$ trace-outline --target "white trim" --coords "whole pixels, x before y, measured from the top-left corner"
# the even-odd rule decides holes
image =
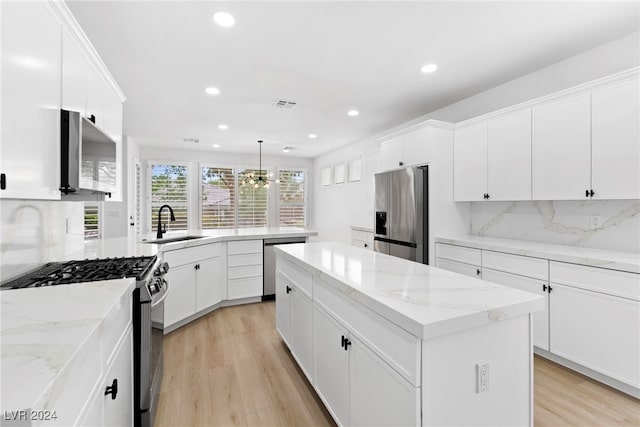
[[[68,29],[73,39],[80,45],[84,52],[91,60],[93,64],[97,68],[108,83],[120,98],[121,102],[125,102],[127,98],[91,43],[80,25],[64,1],[48,1],[46,3],[61,21],[64,27]]]
[[[455,129],[469,126],[481,121],[490,119],[508,114],[517,112],[524,109],[538,107],[548,103],[554,102],[562,98],[599,90],[607,87],[625,83],[632,80],[640,78],[640,67],[635,67],[630,69],[574,86],[517,104],[501,109],[490,112],[455,124]]]
[[[376,138],[377,141],[382,142],[391,139],[429,127],[434,128],[449,130],[453,130],[456,128],[456,124],[448,122],[433,119],[429,119],[424,121],[411,125],[405,128],[388,133]]]

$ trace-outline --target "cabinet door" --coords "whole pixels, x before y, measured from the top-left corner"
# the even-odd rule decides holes
[[[484,200],[484,194],[487,193],[487,122],[483,122],[455,130],[454,137],[454,201],[479,201]]]
[[[503,117],[488,122],[487,127],[487,177],[487,191],[490,200],[531,200],[531,110],[527,109],[516,114]]]
[[[2,89],[0,93],[1,126],[0,171],[6,175],[6,189],[0,192],[0,197],[27,199],[60,199],[60,178],[59,174],[60,160],[60,103],[60,60],[61,26],[45,2],[0,2],[1,14],[1,61]]]
[[[578,200],[586,198],[585,191],[590,188],[590,94],[585,94],[538,107],[533,109],[532,170],[532,196],[534,200]]]
[[[324,310],[314,305],[314,327],[313,331],[314,341],[315,384],[317,392],[334,418],[342,425],[350,425],[349,416],[349,354],[341,345],[341,337],[348,338],[346,330],[327,314]]]
[[[548,285],[547,281],[512,274],[485,268],[483,268],[483,279],[492,282],[500,284],[543,296],[545,299],[545,310],[533,313],[533,337],[534,345],[545,350],[549,351],[549,294],[546,290]]]
[[[426,133],[418,131],[408,134],[403,137],[403,144],[402,159],[404,166],[421,165],[425,164],[429,161],[428,144],[428,139]]]
[[[401,137],[395,139],[381,143],[381,147],[380,149],[382,160],[382,170],[384,171],[394,169],[401,167],[401,163],[403,162],[403,141]]]
[[[313,312],[312,303],[299,289],[295,288],[292,294],[292,312],[291,310],[293,345],[292,352],[297,360],[301,368],[311,383],[313,384]]]
[[[170,290],[164,303],[164,328],[170,326],[194,314],[196,310],[196,272],[194,264],[187,264],[170,270],[165,276],[170,286]]]
[[[68,29],[64,27],[62,35],[62,108],[67,110],[80,112],[83,117],[85,115],[86,105],[86,62],[83,54],[81,50]]]
[[[225,284],[222,279],[222,257],[216,257],[196,262],[199,267],[196,271],[196,312],[206,309],[213,306],[222,300],[222,291]]]
[[[87,66],[86,114],[87,118],[94,114],[95,118],[95,125],[104,131],[105,121],[105,99],[107,91],[107,85],[101,74],[90,62]]]
[[[355,337],[350,337],[349,355],[350,359],[349,364],[350,368],[349,377],[350,425],[357,426],[413,426],[420,425],[420,389],[413,386],[370,350]]]
[[[453,272],[465,275],[471,277],[482,278],[482,270],[480,267],[468,264],[452,261],[446,259],[440,258],[436,258],[436,267],[444,269]]]
[[[133,426],[133,364],[132,329],[130,327],[120,344],[120,347],[110,365],[107,369],[103,386],[102,392],[104,404],[104,426]],[[114,400],[110,395],[104,395],[107,386],[111,386],[114,380],[117,380],[117,393]]]
[[[276,327],[287,346],[291,349],[293,345],[291,320],[292,288],[291,284],[280,274],[276,273]]]
[[[637,388],[640,387],[640,312],[640,302],[629,299],[616,297],[553,283],[550,304],[550,352]]]
[[[632,81],[621,85],[596,91],[592,95],[592,188],[595,194],[592,198],[605,199],[640,199],[640,82]]]

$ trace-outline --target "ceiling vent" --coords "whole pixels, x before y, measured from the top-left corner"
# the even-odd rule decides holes
[[[199,143],[199,139],[197,138],[183,138],[183,141],[186,142]]]
[[[297,103],[296,102],[279,99],[275,101],[273,105],[277,108],[289,109],[293,108]]]

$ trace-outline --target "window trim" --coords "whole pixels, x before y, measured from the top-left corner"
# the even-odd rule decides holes
[[[186,167],[186,192],[187,198],[186,202],[187,212],[187,230],[191,229],[191,222],[192,213],[191,211],[193,206],[192,199],[191,176],[192,172],[192,163],[188,161],[180,161],[168,159],[154,160],[156,159],[148,159],[145,161],[146,171],[145,176],[146,180],[145,185],[146,189],[145,200],[145,233],[153,233],[153,218],[151,218],[152,204],[151,198],[152,192],[151,188],[152,184],[151,170],[153,165],[163,165],[182,166]]]

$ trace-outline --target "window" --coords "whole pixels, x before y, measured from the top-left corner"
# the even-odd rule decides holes
[[[235,181],[234,170],[230,168],[202,167],[201,170],[202,181],[201,188],[201,226],[203,229],[222,228],[234,228],[236,223],[235,212]]]
[[[97,239],[100,237],[99,207],[100,205],[86,203],[84,207],[84,240]]]
[[[305,171],[301,170],[279,170],[278,174],[279,184],[278,188],[279,196],[279,226],[292,226],[301,227],[305,226]]]
[[[268,225],[267,208],[267,189],[263,186],[255,187],[249,184],[245,185],[240,184],[245,177],[250,173],[257,175],[267,176],[267,171],[264,170],[260,171],[255,169],[240,169],[238,172],[238,214],[238,227],[265,227]]]
[[[167,220],[163,220],[163,224],[167,223],[167,230],[188,230],[188,169],[186,165],[168,164],[162,164],[154,163],[149,165],[150,179],[150,206],[149,229],[152,230],[156,229],[158,210],[162,205],[167,204],[171,206],[174,212],[176,221],[171,223]],[[166,208],[163,213],[169,219],[169,214]]]

